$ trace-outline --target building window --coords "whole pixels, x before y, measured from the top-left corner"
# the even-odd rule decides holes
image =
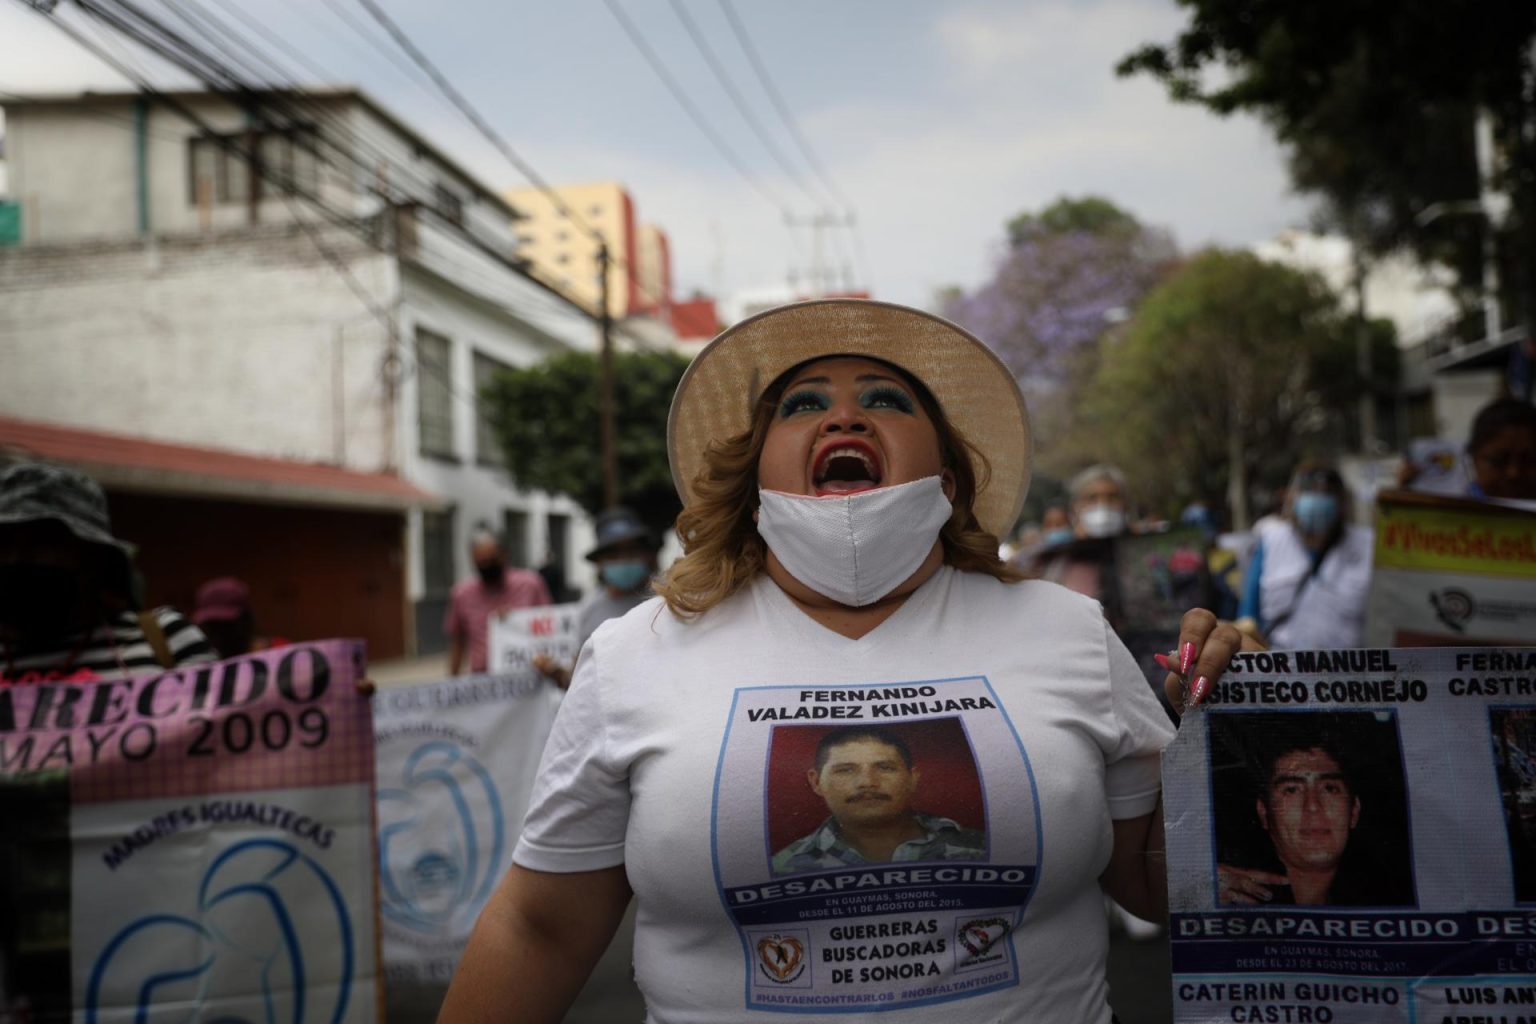
[[[505,464],[504,454],[495,430],[492,405],[487,396],[498,373],[512,369],[509,365],[479,352],[474,352],[474,367],[476,435],[476,458],[481,464],[498,467]]]
[[[449,339],[423,328],[417,328],[416,345],[419,447],[423,455],[444,458],[454,458],[453,395]]]
[[[464,219],[464,200],[458,193],[441,183],[436,183],[433,190],[433,205],[436,210],[444,219],[453,224],[462,226]]]
[[[565,264],[569,263],[570,259],[569,253],[561,252],[556,255],[555,260],[557,264]]]
[[[570,518],[567,514],[549,513],[546,520],[547,531],[546,540],[547,552],[545,566],[552,570],[546,574],[546,580],[550,585],[553,601],[560,602],[574,600],[575,596],[571,591],[567,582]]]
[[[503,542],[508,564],[515,567],[528,567],[528,541],[529,515],[521,510],[508,508],[503,513]]]
[[[560,230],[555,233],[555,240],[558,242],[566,242],[569,238],[569,233],[564,230]]]
[[[594,204],[589,207],[589,215],[593,217],[600,217],[603,211],[601,204]]]
[[[281,131],[255,131],[189,138],[189,202],[195,205],[203,201],[219,204],[238,204],[250,201],[252,186],[251,158],[254,153],[262,167],[254,182],[257,198],[268,198],[290,193],[313,194],[318,186],[319,170],[314,133],[308,128]]]
[[[425,595],[430,598],[447,597],[455,581],[454,552],[454,511],[450,509],[443,511],[424,511],[422,515],[422,534],[423,576]]]

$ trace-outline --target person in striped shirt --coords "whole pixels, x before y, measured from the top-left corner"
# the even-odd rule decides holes
[[[141,612],[133,590],[132,546],[112,536],[105,495],[94,480],[71,468],[23,461],[0,470],[0,685],[62,681],[83,682],[112,680],[165,668],[214,661],[218,657],[200,630],[169,606]]]

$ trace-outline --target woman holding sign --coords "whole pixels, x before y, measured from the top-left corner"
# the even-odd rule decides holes
[[[898,1021],[935,1019],[934,1003],[982,1020],[1108,1022],[1103,892],[1148,919],[1166,914],[1157,754],[1173,733],[1138,668],[1091,601],[1045,581],[1026,581],[998,560],[998,537],[1015,523],[1028,484],[1031,437],[1015,379],[979,341],[944,320],[889,304],[827,299],[771,310],[727,330],[694,360],[674,398],[667,441],[684,509],[677,526],[685,551],[646,604],[598,629],[584,649],[543,762],[512,870],[483,914],[443,1008],[443,1022],[558,1021],[609,940],[632,894],[639,900],[635,972],[653,1021],[743,1021],[769,1010]],[[1240,635],[1205,612],[1190,612],[1179,640],[1179,660],[1198,700],[1239,645]]]

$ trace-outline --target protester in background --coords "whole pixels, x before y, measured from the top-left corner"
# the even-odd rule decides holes
[[[1330,466],[1309,462],[1298,467],[1289,486],[1283,519],[1264,521],[1255,529],[1259,539],[1249,564],[1239,616],[1241,630],[1248,619],[1273,648],[1348,648],[1360,646],[1372,565],[1372,532],[1367,528],[1350,524],[1350,497],[1340,474]]]
[[[600,588],[581,608],[576,642],[578,650],[604,621],[621,616],[653,595],[649,584],[657,569],[657,555],[659,547],[650,531],[629,508],[615,507],[602,512],[595,523],[596,545],[585,557],[597,565]],[[560,663],[548,655],[540,654],[532,660],[535,668],[563,689],[569,686],[573,666]]]
[[[249,587],[240,579],[233,577],[220,577],[206,582],[198,588],[191,619],[205,634],[222,659],[286,645],[288,641],[280,638],[256,636],[254,614],[251,607]]]
[[[1473,497],[1536,501],[1536,406],[1515,398],[1504,398],[1485,406],[1474,419],[1467,450],[1472,466],[1473,480],[1470,490]]]
[[[115,680],[140,672],[217,660],[212,647],[199,629],[168,606],[140,613],[133,583],[132,546],[112,536],[105,495],[95,481],[73,469],[36,463],[18,463],[0,471],[0,684]]]
[[[1056,546],[1071,541],[1075,535],[1066,505],[1058,503],[1047,506],[1043,513],[1040,527],[1041,531],[1040,544],[1046,547]]]
[[[449,639],[449,672],[456,676],[465,666],[472,673],[485,672],[488,666],[489,618],[515,609],[551,604],[550,594],[540,574],[530,570],[508,567],[500,541],[491,531],[482,529],[474,534],[470,547],[470,556],[476,571],[475,577],[461,581],[453,587],[443,628]]]
[[[1126,532],[1129,521],[1128,485],[1124,473],[1114,466],[1099,464],[1087,468],[1072,478],[1068,485],[1071,507],[1071,517],[1078,537],[1104,538],[1113,537]]]

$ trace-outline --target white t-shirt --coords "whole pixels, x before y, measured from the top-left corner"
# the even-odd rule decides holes
[[[1373,561],[1373,533],[1369,528],[1349,525],[1313,573],[1313,557],[1288,521],[1281,520],[1264,526],[1259,533],[1263,553],[1260,574],[1260,610],[1272,649],[1361,647]]]
[[[801,1020],[878,1020],[1108,1021],[1104,903],[1097,881],[1111,854],[1111,820],[1149,814],[1159,791],[1159,754],[1173,730],[1137,665],[1106,625],[1097,603],[1042,580],[1011,585],[945,567],[874,631],[854,641],[816,624],[765,577],[693,622],[680,622],[656,599],[600,627],[584,649],[546,750],[514,861],[536,871],[571,872],[624,865],[638,901],[634,966],[653,1024],[702,1024],[775,1019],[762,1011],[795,1011]],[[835,817],[807,780],[820,738],[839,727],[876,728],[906,744],[918,779],[910,811],[954,823],[970,840],[925,845],[930,860],[817,864],[774,875],[773,855]],[[984,836],[985,856],[978,859],[974,833]]]

